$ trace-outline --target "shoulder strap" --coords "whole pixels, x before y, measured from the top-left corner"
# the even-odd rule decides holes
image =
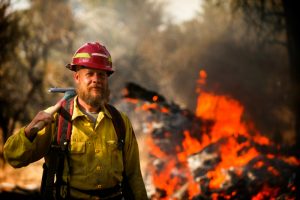
[[[69,178],[67,178],[67,182],[65,183],[62,178],[63,176],[65,158],[66,158],[68,167],[70,171],[71,166],[70,165],[70,158],[68,152],[68,145],[70,142],[71,135],[72,131],[72,119],[74,100],[74,96],[73,98],[65,99],[67,100],[63,101],[62,106],[59,112],[58,122],[57,129],[57,134],[56,141],[58,145],[60,148],[61,153],[59,159],[56,174],[56,199],[67,199],[70,197],[70,193]],[[62,197],[61,190],[62,185],[66,185],[67,190]]]
[[[106,104],[106,107],[110,114],[111,114],[112,118],[113,125],[115,129],[118,139],[118,149],[121,150],[122,150],[123,156],[123,163],[125,161],[124,158],[125,160],[123,149],[125,142],[125,133],[126,135],[125,125],[122,117],[119,111],[113,106],[109,104]]]
[[[62,106],[59,112],[58,122],[57,129],[57,144],[61,145],[62,147],[66,145],[66,141],[68,143],[70,140],[72,129],[72,123],[71,121],[73,112],[74,98],[69,98],[71,99],[64,100],[62,104]]]
[[[125,141],[125,136],[126,132],[125,125],[124,121],[120,113],[116,108],[111,105],[107,104],[106,107],[112,116],[112,120],[118,139],[118,149],[122,151],[123,165],[124,166],[122,176],[123,174],[123,180],[121,184],[123,189],[123,193],[125,200],[131,200],[135,199],[134,194],[130,186],[128,177],[126,174],[125,170],[125,166],[126,162],[124,149]]]

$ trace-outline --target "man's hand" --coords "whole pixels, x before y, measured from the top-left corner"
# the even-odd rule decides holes
[[[44,127],[51,123],[54,119],[53,115],[44,111],[40,111],[34,118],[30,123],[30,124],[25,127],[25,134],[27,138],[31,141],[34,139],[37,133],[38,132],[32,133],[31,129],[32,130],[39,122],[40,125],[42,121]]]

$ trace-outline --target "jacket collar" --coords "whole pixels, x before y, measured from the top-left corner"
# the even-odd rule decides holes
[[[74,106],[73,110],[72,121],[76,118],[81,116],[85,116],[85,115],[80,109],[78,103],[78,97],[77,95],[74,99]],[[109,112],[106,108],[105,105],[101,110],[100,112],[104,112],[104,115],[110,118],[112,118],[111,114]]]

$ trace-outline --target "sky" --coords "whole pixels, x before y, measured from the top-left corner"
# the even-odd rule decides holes
[[[200,7],[201,0],[153,0],[165,4],[165,10],[166,14],[171,16],[171,18],[172,22],[179,23],[192,19],[196,14]]]
[[[169,16],[171,17],[171,21],[175,23],[179,23],[192,19],[199,10],[201,0],[152,0],[165,4],[165,13]],[[28,7],[29,5],[27,0],[11,0],[14,9],[20,9]]]

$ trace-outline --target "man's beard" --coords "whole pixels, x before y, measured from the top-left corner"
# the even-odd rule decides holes
[[[93,95],[89,92],[89,88],[87,89],[80,86],[82,85],[78,85],[76,89],[76,91],[79,97],[80,98],[86,103],[91,106],[95,108],[103,107],[107,102],[108,104],[109,96],[109,88],[107,87],[99,89],[101,91],[98,93],[99,94]]]

